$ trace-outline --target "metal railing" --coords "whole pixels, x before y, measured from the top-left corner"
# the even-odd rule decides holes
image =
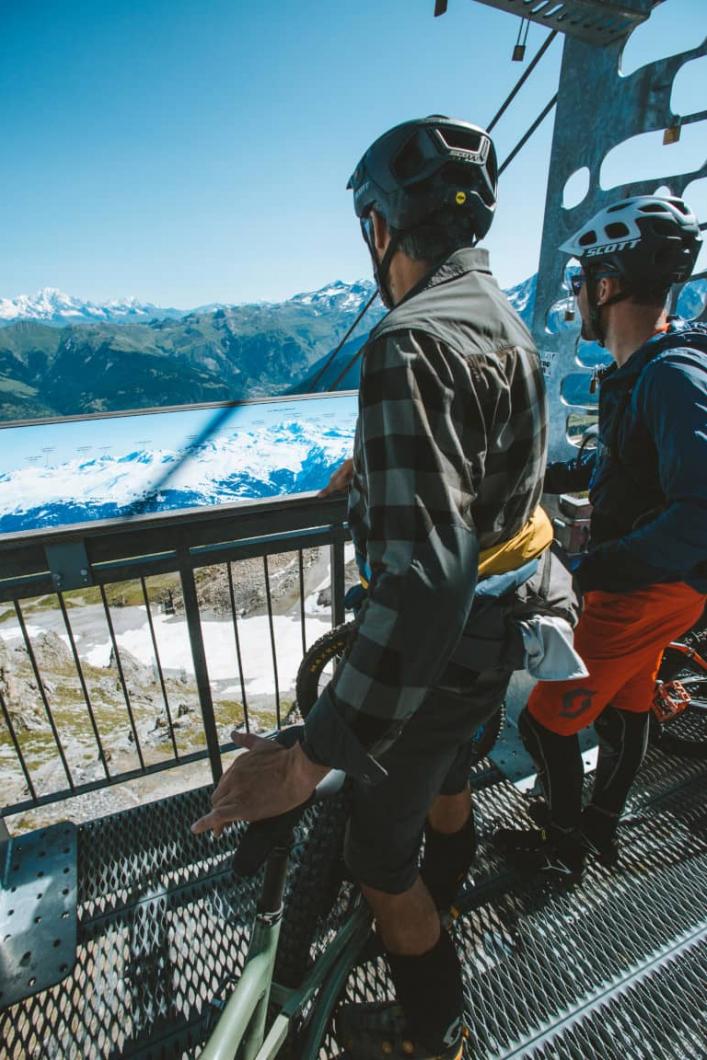
[[[283,610],[273,594],[274,565],[282,561],[295,590],[288,595],[288,633],[298,620],[302,654],[307,648],[306,558],[329,556],[324,579],[331,587],[328,609],[319,607],[318,623],[343,621],[344,547],[348,540],[344,501],[302,495],[294,498],[80,525],[51,532],[40,531],[0,537],[0,647],[4,642],[5,666],[0,655],[0,732],[6,729],[0,775],[13,771],[24,786],[22,797],[7,800],[7,783],[0,818],[152,774],[208,759],[214,781],[220,777],[222,752],[234,749],[233,741],[219,737],[219,723],[249,729],[264,716],[279,728],[292,706],[281,678],[281,648],[277,626]],[[260,567],[264,636],[260,636],[255,651],[272,659],[272,686],[267,696],[248,694],[243,634],[248,619],[239,614],[240,579],[248,559],[250,583]],[[220,635],[229,627],[234,657],[233,678],[238,697],[220,719],[210,664],[222,649],[206,644],[204,594],[215,580],[221,585],[225,599],[218,625]],[[116,625],[125,602],[120,593],[129,582],[133,611],[145,610],[142,630],[153,665],[137,665]],[[175,688],[181,697],[182,687],[197,700],[198,712],[185,747],[179,731],[180,718],[175,716]],[[90,639],[86,615],[93,626],[102,622],[106,636],[100,668],[81,645]],[[29,727],[12,698],[23,666],[25,692],[31,688],[33,725]],[[146,740],[145,682],[152,685],[148,715],[160,701],[161,725],[154,740]],[[41,654],[48,646],[65,653],[57,672],[48,671]],[[176,668],[172,640],[178,632],[186,635]],[[78,727],[81,745],[78,764],[70,747]],[[197,714],[184,701],[176,709]],[[262,712],[264,697],[275,710]],[[53,639],[47,632],[48,616],[53,627]]]

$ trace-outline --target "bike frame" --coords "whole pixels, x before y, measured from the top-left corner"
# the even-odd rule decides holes
[[[696,663],[707,674],[707,661],[692,647],[681,642],[671,642],[667,647],[684,655],[692,661]]]
[[[302,1060],[317,1060],[322,1039],[337,1000],[353,966],[370,933],[371,915],[360,897],[350,916],[296,989],[288,990],[272,981],[282,920],[282,901],[292,843],[284,847],[278,847],[268,857],[263,885],[254,922],[250,948],[239,980],[201,1054],[202,1060],[273,1060],[278,1056],[293,1023],[316,996],[316,1000],[297,1056]],[[272,998],[282,1007],[265,1037],[268,1006]]]

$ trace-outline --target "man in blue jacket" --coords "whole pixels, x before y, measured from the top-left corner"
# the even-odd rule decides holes
[[[665,646],[701,618],[707,593],[707,325],[668,318],[665,307],[671,285],[689,278],[702,243],[697,219],[681,199],[640,196],[616,202],[593,217],[561,249],[580,260],[581,272],[572,279],[585,337],[608,347],[615,361],[601,376],[598,446],[592,462],[549,465],[544,481],[545,492],[589,489],[592,508],[590,548],[575,572],[584,596],[584,611],[575,634],[575,645],[590,673],[586,679],[537,684],[519,721],[520,732],[537,765],[547,802],[534,810],[540,831],[505,830],[497,834],[497,843],[517,860],[546,874],[578,879],[588,850],[607,865],[617,862],[616,825],[645,752],[654,682]],[[599,739],[599,757],[591,802],[582,813],[582,766],[577,732],[593,723]]]

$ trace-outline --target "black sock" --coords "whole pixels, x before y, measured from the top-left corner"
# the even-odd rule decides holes
[[[618,709],[609,705],[594,723],[599,743],[599,751],[591,804],[594,808],[608,816],[619,817],[624,808],[630,790],[644,758],[648,740],[649,726],[649,711],[638,713]]]
[[[417,1040],[432,1053],[444,1052],[458,1038],[463,1010],[463,994],[461,966],[453,944],[447,932],[442,930],[438,942],[430,951],[417,957],[387,953],[397,997],[405,1016],[413,1041]]]
[[[535,762],[549,811],[549,823],[563,831],[576,828],[580,821],[582,805],[583,764],[577,735],[559,735],[547,729],[531,716],[526,707],[520,714],[518,720],[518,731],[525,746]]]
[[[428,823],[425,828],[425,850],[420,870],[420,874],[437,908],[441,910],[448,910],[456,895],[460,882],[466,874],[474,858],[477,845],[473,813],[471,809],[468,820],[462,828],[456,832],[449,834],[435,831]]]

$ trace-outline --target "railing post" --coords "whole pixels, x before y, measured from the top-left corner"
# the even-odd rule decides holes
[[[331,587],[332,625],[336,626],[344,622],[345,616],[344,602],[345,588],[345,575],[344,542],[342,538],[334,542],[330,547]]]
[[[188,554],[180,548],[179,555],[179,570],[197,688],[207,746],[214,782],[218,782],[223,771],[217,730],[200,619],[198,598],[193,570],[188,561]]]

